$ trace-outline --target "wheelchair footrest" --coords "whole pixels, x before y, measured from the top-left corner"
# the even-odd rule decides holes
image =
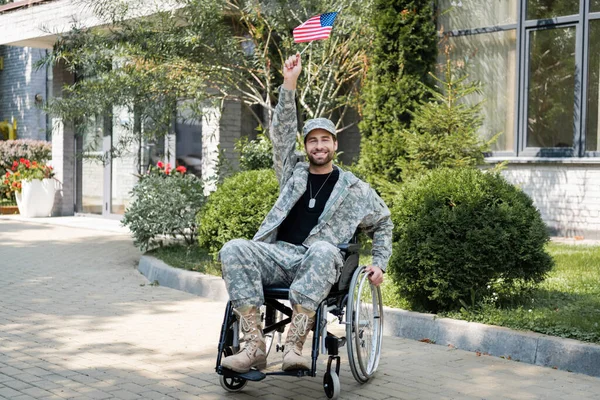
[[[251,381],[260,381],[266,378],[266,374],[259,371],[251,369],[251,370],[245,373],[238,373],[222,367],[221,372],[224,377],[231,378],[236,377],[245,379]]]

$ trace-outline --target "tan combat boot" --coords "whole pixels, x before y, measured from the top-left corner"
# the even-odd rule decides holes
[[[282,369],[285,371],[300,369],[310,369],[310,361],[302,356],[302,348],[307,337],[315,322],[314,317],[316,312],[304,308],[300,305],[294,305],[291,323],[286,338]]]
[[[265,338],[262,329],[262,324],[259,310],[254,306],[243,306],[238,309],[234,309],[234,313],[237,315],[243,335],[243,340],[245,344],[242,350],[236,354],[222,359],[221,366],[239,373],[243,373],[247,372],[253,367],[260,369],[266,368],[266,359],[267,361]]]

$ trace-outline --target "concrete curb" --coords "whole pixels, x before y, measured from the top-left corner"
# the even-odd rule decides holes
[[[436,344],[532,364],[600,377],[600,345],[590,344],[570,339],[566,339],[525,331],[517,331],[506,328],[446,318],[438,318],[432,315],[384,307],[384,334],[417,340],[427,340]],[[217,277],[171,267],[160,260],[150,256],[141,256],[138,270],[151,282],[157,281],[159,285],[218,300],[226,301],[228,297],[223,280]]]
[[[151,283],[156,282],[161,286],[167,287],[175,289],[200,296],[222,301],[227,301],[229,297],[225,288],[224,281],[220,278],[196,272],[179,269],[171,267],[159,259],[149,256],[142,256],[139,263],[138,269]]]

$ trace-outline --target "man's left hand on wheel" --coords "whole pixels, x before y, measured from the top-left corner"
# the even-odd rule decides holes
[[[377,286],[381,285],[382,282],[383,284],[384,277],[383,272],[379,267],[372,265],[365,268],[365,271],[368,275],[369,280],[373,285]]]

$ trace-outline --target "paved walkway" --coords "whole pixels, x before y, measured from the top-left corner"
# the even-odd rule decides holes
[[[0,398],[13,400],[42,399],[308,399],[325,398],[321,386],[323,367],[316,378],[270,378],[258,383],[251,382],[241,394],[227,394],[220,386],[214,370],[214,360],[224,303],[211,301],[167,288],[151,286],[135,269],[140,255],[127,235],[78,227],[52,225],[0,218]],[[342,399],[600,399],[600,379],[437,346],[399,338],[386,337],[379,372],[372,382],[362,386],[355,383],[345,362],[341,371]]]

